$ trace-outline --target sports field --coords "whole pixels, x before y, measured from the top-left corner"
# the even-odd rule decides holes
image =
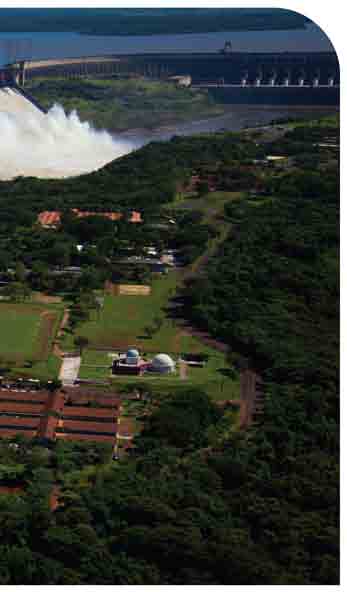
[[[165,309],[167,307],[169,298],[175,291],[177,283],[177,275],[173,270],[168,276],[162,277],[153,281],[151,294],[147,296],[117,296],[105,295],[104,306],[100,314],[95,311],[91,313],[91,319],[77,327],[76,334],[85,336],[89,339],[90,347],[102,347],[124,349],[131,346],[137,346],[141,351],[154,352],[163,351],[177,353],[185,351],[200,351],[200,346],[191,336],[180,329],[166,316]],[[145,329],[148,325],[152,325],[154,320],[158,316],[162,317],[162,327],[149,338],[146,334]],[[66,349],[73,346],[71,337],[67,336],[63,345]]]
[[[49,307],[33,304],[22,304],[0,303],[0,358],[7,361],[12,361],[18,363],[28,360],[37,361],[46,359],[49,353],[51,341],[53,335],[59,318],[59,311]]]

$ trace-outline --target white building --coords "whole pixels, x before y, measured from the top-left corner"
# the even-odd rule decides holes
[[[150,371],[165,374],[173,373],[175,370],[175,363],[169,355],[165,354],[157,354],[153,359],[150,366]]]

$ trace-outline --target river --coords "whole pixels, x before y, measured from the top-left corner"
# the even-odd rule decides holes
[[[311,119],[337,112],[338,109],[331,107],[294,107],[288,108],[285,106],[281,107],[267,106],[243,106],[233,105],[227,113],[221,116],[166,126],[159,127],[152,130],[140,129],[135,129],[124,131],[114,136],[130,140],[135,149],[136,149],[152,141],[163,141],[168,140],[174,136],[186,136],[204,133],[211,133],[221,131],[231,131],[236,132],[249,127],[262,126],[269,124],[272,120],[290,117]]]
[[[203,33],[193,34],[137,36],[92,36],[75,33],[58,32],[30,33],[0,33],[0,65],[20,58],[33,59],[76,57],[98,55],[173,52],[217,52],[223,47],[226,40],[231,40],[234,51],[263,52],[298,51],[334,51],[332,44],[323,31],[315,23],[310,23],[303,29],[259,31],[242,31]]]

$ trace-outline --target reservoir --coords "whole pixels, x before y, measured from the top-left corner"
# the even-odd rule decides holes
[[[23,58],[34,59],[77,57],[98,55],[181,52],[217,52],[223,47],[226,40],[231,40],[234,52],[275,52],[308,51],[315,52],[334,51],[332,44],[323,31],[315,23],[310,23],[302,29],[259,31],[239,31],[173,35],[129,36],[93,36],[76,33],[56,32],[33,33],[29,32],[21,33],[0,33],[0,65]]]

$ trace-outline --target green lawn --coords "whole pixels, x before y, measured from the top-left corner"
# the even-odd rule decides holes
[[[21,304],[9,303],[0,303],[0,357],[7,361],[11,361],[21,363],[25,360],[41,361],[47,358],[50,350],[51,340],[56,328],[59,317],[59,313],[56,307],[38,305],[34,303],[25,303]]]
[[[217,351],[191,338],[195,343],[196,351],[204,352],[209,354],[209,359],[206,365],[202,368],[196,368],[188,367],[187,372],[187,378],[184,380],[181,379],[177,370],[175,374],[165,376],[149,374],[141,377],[127,376],[116,376],[112,377],[112,384],[121,390],[127,385],[132,384],[136,385],[137,382],[148,382],[155,392],[167,392],[172,388],[176,391],[181,388],[189,386],[202,387],[214,400],[222,400],[226,399],[239,398],[239,383],[238,379],[233,379],[225,375],[226,364],[223,353]],[[109,380],[111,376],[111,372],[110,368],[112,361],[107,352],[88,349],[83,354],[82,364],[80,369],[79,378],[86,379],[102,379]],[[178,360],[178,355],[171,352],[175,360]],[[163,351],[169,351],[163,347]]]
[[[77,328],[76,334],[85,336],[89,339],[90,347],[104,347],[124,349],[130,346],[136,346],[143,352],[156,352],[160,351],[176,353],[187,351],[200,351],[201,347],[199,343],[182,329],[178,328],[172,321],[164,316],[169,296],[174,294],[179,277],[177,272],[172,271],[167,276],[163,276],[153,281],[151,296],[116,296],[106,295],[104,307],[99,317],[94,310],[91,314],[91,319]],[[153,323],[153,319],[158,316],[163,316],[163,324],[159,331],[150,338],[146,337],[144,328]],[[66,336],[62,347],[67,349],[73,347],[72,336]]]
[[[182,193],[178,194],[174,203],[165,204],[164,209],[169,209],[198,210],[204,214],[204,221],[208,222],[217,215],[223,213],[224,207],[225,204],[233,200],[237,200],[244,196],[245,192],[216,191],[212,191],[201,197],[200,197]]]
[[[121,389],[126,385],[141,380],[148,381],[156,392],[167,391],[171,388],[175,390],[189,386],[199,386],[216,399],[239,398],[239,381],[226,376],[221,370],[226,367],[224,354],[204,344],[196,337],[166,317],[165,311],[170,295],[174,294],[180,278],[179,272],[174,271],[153,281],[151,296],[105,296],[105,304],[100,316],[95,312],[91,312],[91,319],[78,327],[75,333],[89,338],[89,347],[84,351],[79,378],[84,379],[110,380],[111,375],[110,368],[112,361],[108,354],[114,351],[122,351],[134,346],[149,359],[158,353],[169,353],[176,361],[183,352],[203,352],[209,354],[209,360],[205,368],[188,368],[187,380],[182,380],[178,373],[168,376],[148,375],[140,378],[131,376],[113,377],[112,384]],[[144,335],[144,327],[152,322],[160,314],[163,318],[163,326],[150,339]],[[72,336],[67,334],[62,345],[62,349],[69,350],[74,349]]]
[[[52,354],[50,354],[46,360],[38,361],[33,363],[32,367],[17,367],[12,370],[11,375],[24,377],[35,378],[44,381],[50,380],[58,378],[59,373],[61,365],[61,359],[57,357]]]

